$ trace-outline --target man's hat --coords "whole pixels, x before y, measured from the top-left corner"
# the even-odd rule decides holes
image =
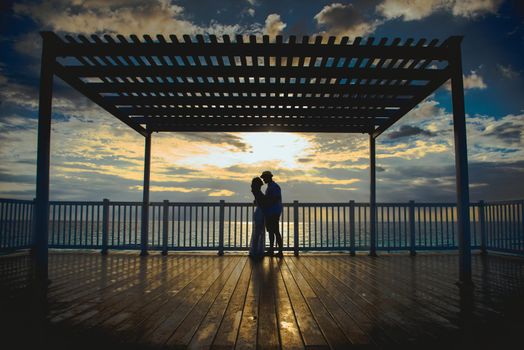
[[[273,177],[273,174],[269,171],[264,171],[261,175],[260,177],[262,178],[267,177]]]

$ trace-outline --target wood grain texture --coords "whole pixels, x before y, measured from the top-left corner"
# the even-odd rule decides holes
[[[57,349],[109,347],[114,349],[139,348],[246,349],[359,348],[380,349],[397,347],[452,348],[461,344],[480,348],[507,345],[518,339],[524,330],[524,259],[498,256],[474,256],[472,265],[475,288],[467,294],[455,285],[458,260],[455,254],[420,254],[416,257],[401,255],[382,255],[378,258],[340,254],[303,254],[299,257],[267,258],[260,262],[254,262],[244,255],[172,254],[165,256],[156,253],[141,258],[135,253],[119,252],[103,256],[98,253],[53,251],[49,257],[49,273],[53,282],[49,288],[47,305],[33,299],[30,257],[24,254],[0,256],[0,284],[2,320],[0,326],[3,346],[15,341],[19,349],[43,344]]]

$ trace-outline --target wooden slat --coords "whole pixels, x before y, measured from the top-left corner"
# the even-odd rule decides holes
[[[167,82],[146,82],[142,83],[118,82],[109,83],[105,82],[87,82],[87,85],[94,91],[98,93],[117,93],[125,92],[130,94],[170,92],[173,93],[188,93],[197,92],[213,94],[216,93],[264,93],[268,94],[272,93],[295,94],[315,93],[326,94],[354,94],[359,93],[383,95],[410,95],[420,93],[420,87],[416,86],[402,85],[398,86],[362,84],[362,85],[351,84],[347,80],[344,84],[340,83],[340,77],[338,81],[332,84],[302,84],[297,81],[294,83],[281,83],[277,84],[252,82],[238,83],[234,84],[228,83],[209,82],[208,80],[198,81],[191,83],[181,83],[175,80],[171,83]]]
[[[469,303],[454,284],[457,278],[457,255],[420,254],[416,257],[383,254],[378,258],[363,256],[350,257],[345,254],[286,256],[282,259],[266,258],[261,262],[253,262],[245,256],[225,256],[174,254],[167,256],[152,254],[146,258],[139,258],[136,254],[116,253],[103,257],[98,253],[51,253],[49,273],[53,281],[50,288],[47,317],[42,317],[28,296],[31,289],[30,258],[26,255],[0,257],[0,307],[3,316],[0,321],[5,343],[16,338],[18,346],[30,348],[38,344],[51,347],[63,344],[70,346],[128,348],[157,347],[168,346],[198,348],[347,348],[357,345],[369,348],[420,347],[451,348],[459,342],[475,348],[489,343],[508,346],[518,339],[524,326],[524,306],[520,301],[524,296],[524,259],[473,255],[473,281],[477,287],[471,291],[474,304]],[[46,338],[42,340],[26,336],[47,318]]]
[[[219,68],[212,66],[194,66],[190,65],[181,67],[163,66],[122,66],[67,66],[56,64],[56,69],[60,69],[64,74],[75,77],[135,77],[139,76],[154,77],[172,77],[183,76],[196,78],[197,77],[212,77],[216,80],[219,76],[225,79],[229,77],[258,77],[263,76],[278,78],[282,77],[289,78],[316,78],[320,77],[328,79],[332,78],[365,79],[396,79],[419,80],[433,80],[445,75],[449,77],[449,69],[415,69],[377,68],[373,69],[341,67],[309,67],[243,66],[223,66]]]

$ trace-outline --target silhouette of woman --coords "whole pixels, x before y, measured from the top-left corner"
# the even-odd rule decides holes
[[[265,196],[262,192],[261,189],[263,182],[260,178],[256,177],[252,179],[251,190],[255,198],[254,202],[256,206],[253,216],[253,227],[251,239],[250,243],[249,256],[255,259],[259,259],[263,258],[265,249],[265,237],[264,208],[266,205],[266,200]]]

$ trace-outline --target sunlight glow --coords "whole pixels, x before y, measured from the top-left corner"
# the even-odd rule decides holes
[[[252,152],[241,154],[244,163],[258,163],[268,161],[280,161],[282,166],[290,168],[297,166],[297,159],[304,156],[308,148],[310,148],[310,142],[306,137],[300,134],[284,133],[246,133],[242,135],[243,140],[250,146]]]
[[[212,147],[209,149],[209,153],[195,156],[185,159],[186,164],[191,166],[210,165],[220,167],[226,167],[243,164],[251,165],[256,164],[266,164],[270,163],[282,167],[293,168],[298,166],[298,159],[307,155],[312,146],[309,140],[306,136],[299,134],[266,132],[268,133],[243,133],[239,135],[249,148],[245,151],[237,152],[226,151],[222,148]]]

